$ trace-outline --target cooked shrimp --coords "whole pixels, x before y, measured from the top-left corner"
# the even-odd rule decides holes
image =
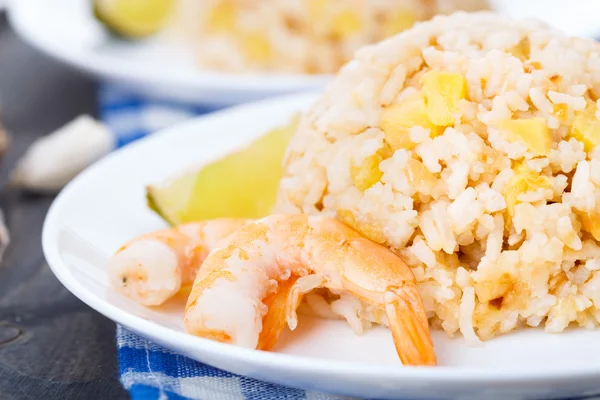
[[[190,223],[149,233],[132,240],[119,249],[109,262],[109,277],[112,285],[125,295],[144,305],[153,306],[160,305],[183,289],[189,290],[199,268],[207,255],[221,240],[245,224],[247,220],[237,219],[218,219],[209,221]]]
[[[351,294],[366,303],[384,311],[387,316],[399,357],[405,365],[436,365],[436,360],[426,315],[415,284],[415,278],[410,268],[392,251],[367,239],[334,219],[302,215],[275,215],[251,223],[228,237],[224,246],[212,251],[205,260],[196,278],[186,306],[184,317],[186,329],[192,334],[242,346],[267,350],[273,346],[286,323],[293,331],[297,324],[296,310],[305,294],[318,287]]]

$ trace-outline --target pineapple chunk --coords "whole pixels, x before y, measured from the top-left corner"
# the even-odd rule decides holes
[[[499,128],[508,133],[510,141],[514,142],[518,141],[523,142],[532,153],[538,156],[547,156],[552,147],[552,139],[546,122],[543,118],[535,117],[537,118],[510,120],[504,121]]]
[[[600,241],[600,215],[597,213],[581,213],[580,216],[583,230],[589,232],[595,240]]]
[[[354,215],[351,210],[343,209],[339,209],[337,212],[337,219],[346,225],[355,230],[368,239],[380,244],[385,243],[386,240],[380,227],[375,224],[371,223],[358,223]]]
[[[346,9],[334,16],[331,22],[331,30],[334,35],[341,38],[345,38],[355,33],[359,32],[362,28],[362,23],[360,15],[350,9]]]
[[[395,150],[400,149],[413,149],[417,144],[410,140],[409,131],[411,127],[418,126],[431,130],[431,137],[439,136],[443,130],[432,123],[428,116],[424,98],[419,95],[406,98],[399,102],[386,107],[382,112],[380,126],[384,133],[386,142]]]
[[[373,154],[365,159],[360,166],[352,165],[350,170],[353,183],[359,190],[363,191],[371,187],[381,179],[383,172],[379,169],[379,165],[383,158],[380,154]]]
[[[508,182],[504,190],[504,195],[510,217],[514,215],[514,208],[518,201],[518,196],[524,192],[536,190],[541,188],[550,189],[554,186],[549,178],[529,169],[524,163],[520,163],[512,169],[516,173]]]
[[[509,215],[512,216],[514,215],[514,208],[518,203],[518,196],[522,193],[528,192],[529,187],[523,178],[515,174],[509,181],[504,190],[504,195]]]
[[[418,189],[425,185],[429,185],[434,183],[436,178],[425,166],[421,161],[412,158],[407,161],[406,171],[407,177],[410,185]]]
[[[540,188],[552,188],[553,186],[549,178],[539,173],[528,168],[526,164],[520,161],[513,169],[528,185],[533,190]]]
[[[391,36],[395,34],[403,31],[411,27],[418,19],[415,13],[410,10],[406,9],[404,10],[399,10],[393,13],[385,20],[383,29],[385,36]]]
[[[485,303],[492,301],[495,299],[501,298],[508,294],[514,287],[514,281],[508,273],[503,273],[502,275],[493,279],[476,282],[474,286],[475,288],[475,292],[480,302]]]
[[[530,49],[531,45],[528,36],[519,41],[519,43],[512,48],[507,51],[517,58],[518,58],[522,61],[528,60],[530,56]]]
[[[383,147],[378,150],[377,154],[381,155],[383,159],[387,159],[393,156],[395,151],[387,142],[383,142]]]
[[[249,60],[257,62],[264,62],[268,60],[271,56],[271,47],[268,38],[264,34],[257,32],[253,32],[251,33],[247,33],[243,35],[243,47]]]
[[[208,21],[207,26],[210,31],[215,32],[232,32],[235,28],[235,7],[230,1],[226,0],[220,2],[214,6],[210,12],[208,17]]]
[[[595,107],[589,108],[577,115],[574,121],[568,136],[577,140],[583,143],[586,152],[590,152],[595,147],[600,144],[600,122],[595,115]]]
[[[568,114],[569,109],[567,105],[565,104],[554,104],[553,107],[553,114],[558,120],[562,122],[566,122],[568,120],[569,112]]]
[[[425,74],[423,78],[423,90],[429,118],[435,125],[442,126],[450,126],[454,124],[458,108],[459,101],[467,97],[467,85],[465,77],[458,73],[454,73],[439,71],[430,71]]]

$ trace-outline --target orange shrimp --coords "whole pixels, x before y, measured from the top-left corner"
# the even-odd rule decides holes
[[[397,255],[388,249],[365,238],[352,229],[333,219],[301,215],[275,215],[249,223],[223,241],[223,245],[209,254],[197,275],[185,309],[184,318],[186,329],[192,334],[224,342],[266,350],[273,346],[286,324],[293,330],[297,324],[296,310],[305,294],[318,287],[351,294],[363,302],[383,311],[387,316],[398,355],[405,365],[437,365],[427,319],[412,271]]]
[[[113,286],[123,294],[144,305],[153,306],[160,305],[182,290],[189,290],[202,263],[211,250],[222,240],[230,234],[244,225],[248,221],[241,219],[218,219],[207,221],[190,223],[149,233],[132,240],[120,248],[111,259],[109,265],[109,278]]]

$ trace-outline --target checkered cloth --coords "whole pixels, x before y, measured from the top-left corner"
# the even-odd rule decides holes
[[[209,366],[172,352],[137,335],[118,325],[117,336],[120,381],[130,393],[132,400],[176,399],[211,400],[294,400],[298,399],[315,400],[339,400],[343,397],[329,395],[275,385],[235,375]],[[100,119],[107,123],[116,134],[118,148],[150,133],[198,115],[217,110],[211,107],[201,107],[150,100],[130,93],[112,85],[102,85],[99,92]]]
[[[237,400],[295,400],[299,399],[314,400],[340,400],[344,397],[330,395],[285,387],[263,382],[229,373],[198,362],[161,347],[133,333],[118,325],[117,330],[117,341],[119,357],[119,370],[121,382],[130,393],[132,400],[168,399]]]
[[[118,325],[117,330],[117,340],[119,359],[119,371],[121,383],[130,392],[132,400],[175,400],[297,400],[339,400],[347,398],[285,387],[271,384],[232,374],[195,361],[161,347],[133,333]],[[108,124],[116,134],[118,147],[122,146],[155,131],[195,116],[217,110],[215,108],[194,106],[147,100],[111,85],[105,85],[100,88],[100,118]],[[585,400],[600,400],[599,396]]]
[[[100,87],[99,94],[100,119],[107,123],[116,135],[117,147],[121,147],[148,134],[170,126],[198,115],[205,114],[217,110],[217,107],[205,106],[192,106],[188,104],[178,104],[156,100],[151,100],[131,93],[116,86],[105,84]]]

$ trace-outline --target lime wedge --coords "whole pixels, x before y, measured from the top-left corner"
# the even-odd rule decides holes
[[[224,217],[241,218],[258,218],[268,215],[274,206],[277,190],[283,171],[282,161],[288,144],[297,124],[297,116],[288,125],[271,130],[242,150],[230,154],[199,169],[187,171],[163,184],[148,186],[146,190],[148,206],[170,224],[177,224]]]
[[[174,8],[176,0],[93,0],[92,4],[94,15],[98,21],[102,23],[110,32],[118,36],[126,38],[140,38],[148,36],[157,32],[165,25]]]

